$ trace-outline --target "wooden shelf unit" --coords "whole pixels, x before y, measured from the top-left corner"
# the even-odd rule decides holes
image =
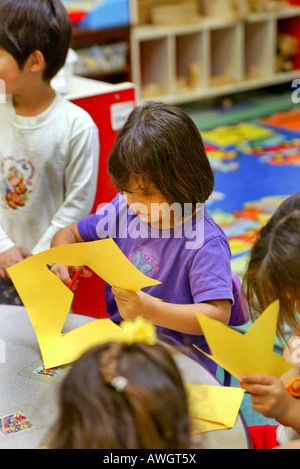
[[[258,14],[250,14],[244,21],[236,21],[202,17],[196,25],[176,26],[132,25],[130,37],[131,65],[132,80],[137,87],[137,102],[141,103],[149,99],[160,100],[175,104],[219,96],[292,81],[296,78],[300,78],[300,70],[280,73],[276,72],[276,54],[277,36],[282,23],[286,24],[289,20],[298,22],[300,31],[300,7],[292,6],[283,11]]]

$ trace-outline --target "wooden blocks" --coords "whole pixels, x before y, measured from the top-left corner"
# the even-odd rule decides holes
[[[193,24],[199,20],[199,0],[137,0],[138,21],[139,25],[145,24],[166,25],[174,25]]]
[[[184,25],[191,24],[195,23],[199,21],[199,17],[198,6],[197,1],[191,0],[174,3],[162,3],[158,5],[152,7],[150,15],[152,24],[161,25]]]
[[[201,17],[196,22],[188,24],[179,24],[178,13],[183,1],[167,0],[137,0],[137,7],[146,6],[142,10],[147,18],[147,23],[139,23],[131,29],[131,50],[132,80],[137,85],[138,103],[151,99],[174,103],[183,103],[244,91],[291,81],[299,77],[299,73],[295,68],[296,59],[292,59],[293,69],[291,65],[291,41],[280,41],[281,54],[288,49],[288,54],[284,56],[284,64],[280,65],[277,61],[276,44],[281,34],[298,35],[296,28],[289,30],[289,26],[300,22],[300,8],[289,6],[283,11],[264,11],[260,13],[252,11],[244,17],[252,1],[268,3],[276,0],[199,0],[198,6]],[[184,23],[195,7],[190,5],[191,10],[188,9],[189,0],[185,0],[187,14]],[[154,10],[157,14],[157,24],[151,24]],[[278,0],[275,7],[282,6],[282,1]],[[208,10],[202,8],[205,2]],[[167,16],[173,8],[173,15]],[[207,10],[213,16],[206,16]],[[297,47],[297,59],[300,52]]]

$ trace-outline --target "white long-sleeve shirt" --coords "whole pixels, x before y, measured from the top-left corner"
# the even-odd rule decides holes
[[[20,247],[24,255],[35,254],[49,248],[51,240],[56,231],[69,224],[78,221],[88,215],[93,205],[96,190],[99,154],[99,132],[94,122],[87,112],[57,94],[49,108],[39,116],[27,117],[17,115],[12,104],[12,98],[8,96],[5,104],[0,104],[0,254],[14,246]]]

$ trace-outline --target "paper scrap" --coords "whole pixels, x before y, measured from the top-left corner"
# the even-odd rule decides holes
[[[226,326],[220,322],[199,313],[197,313],[198,320],[212,355],[204,354],[241,381],[242,374],[264,374],[279,377],[288,372],[293,367],[282,356],[274,352],[274,345],[279,307],[279,301],[277,300],[269,305],[253,324],[247,332],[243,334]]]
[[[114,339],[120,328],[109,319],[101,319],[95,320],[68,333],[62,334],[63,327],[71,306],[74,293],[56,276],[48,269],[47,264],[56,263],[73,266],[86,265],[110,285],[132,291],[137,291],[148,286],[161,283],[144,275],[133,265],[121,251],[112,239],[106,239],[85,243],[78,243],[55,247],[28,258],[16,264],[8,269],[9,274],[27,311],[38,340],[45,368],[51,368],[73,362],[87,349],[99,343]]]
[[[244,395],[244,391],[240,388],[234,387],[217,386],[194,384],[186,384],[185,386],[187,391],[189,408],[189,413],[192,426],[192,434],[202,433],[211,431],[228,429],[235,426],[236,421]]]

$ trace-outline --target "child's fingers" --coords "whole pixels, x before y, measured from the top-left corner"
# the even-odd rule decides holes
[[[69,285],[71,279],[68,266],[58,264],[54,264],[51,269],[51,270],[65,285]]]
[[[252,374],[254,375],[242,375],[241,380],[242,378],[242,381],[250,384],[254,384],[254,383],[266,385],[272,384],[274,378],[272,376],[264,375],[258,375]]]
[[[7,281],[8,280],[8,276],[6,270],[4,268],[0,268],[0,278]]]
[[[244,375],[241,377],[242,381],[240,383],[240,387],[244,389],[247,392],[257,395],[264,395],[266,392],[266,388],[274,383],[274,378],[270,376],[264,375]]]
[[[263,391],[266,387],[275,386],[282,383],[278,380],[280,379],[273,376],[265,375],[243,375],[241,378],[241,384],[243,383],[242,387],[247,386],[248,389],[253,389],[254,386],[258,391],[259,392],[263,392]]]
[[[93,274],[93,272],[85,267],[83,267],[79,274],[79,276],[84,277],[91,277]]]
[[[293,391],[297,393],[300,393],[300,381],[296,381],[295,383],[294,381],[293,387]]]
[[[253,395],[265,395],[266,391],[266,387],[258,384],[251,384],[243,383],[244,382],[240,383],[240,387],[246,391],[247,392]]]

